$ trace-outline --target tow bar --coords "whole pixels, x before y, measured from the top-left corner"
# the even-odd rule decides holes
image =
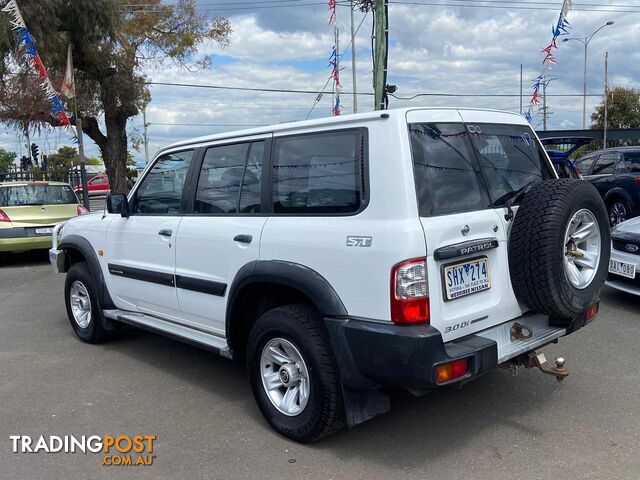
[[[552,366],[550,362],[548,362],[544,353],[531,352],[531,353],[515,358],[508,362],[504,367],[509,369],[513,376],[517,376],[519,367],[532,368],[538,368],[541,372],[555,377],[559,383],[570,374],[564,366],[566,360],[562,357],[557,357],[555,360],[555,366]]]

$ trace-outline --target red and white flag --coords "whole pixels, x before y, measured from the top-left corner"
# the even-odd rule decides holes
[[[73,69],[72,50],[71,44],[69,44],[68,47],[67,64],[64,79],[62,85],[60,89],[61,93],[68,99],[75,97],[75,86]]]

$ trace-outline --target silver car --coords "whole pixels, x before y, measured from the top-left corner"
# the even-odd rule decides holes
[[[625,292],[640,296],[640,216],[619,224],[613,228],[611,234],[612,244],[609,268],[609,274],[606,284],[611,287]]]

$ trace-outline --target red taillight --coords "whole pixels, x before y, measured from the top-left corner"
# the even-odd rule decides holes
[[[412,324],[428,322],[430,317],[427,276],[426,269],[426,258],[416,258],[399,263],[392,268],[391,275],[390,296],[391,314],[391,318],[394,323],[401,324]]]
[[[0,210],[0,222],[11,222],[11,221],[4,211]]]
[[[635,179],[634,177],[634,183],[638,185],[640,185],[640,177],[636,177]]]
[[[596,316],[599,310],[599,302],[596,302],[590,306],[586,312],[585,317],[585,324],[593,320]]]
[[[86,208],[81,205],[78,204],[77,207],[77,214],[78,216],[83,215],[90,213]]]
[[[465,376],[468,371],[468,358],[464,358],[436,366],[436,380],[438,384],[440,384]]]

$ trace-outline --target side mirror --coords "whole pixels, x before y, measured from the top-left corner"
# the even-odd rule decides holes
[[[129,207],[127,197],[123,194],[111,194],[107,196],[106,202],[107,208],[108,213],[112,213],[119,214],[123,217],[129,217]]]

